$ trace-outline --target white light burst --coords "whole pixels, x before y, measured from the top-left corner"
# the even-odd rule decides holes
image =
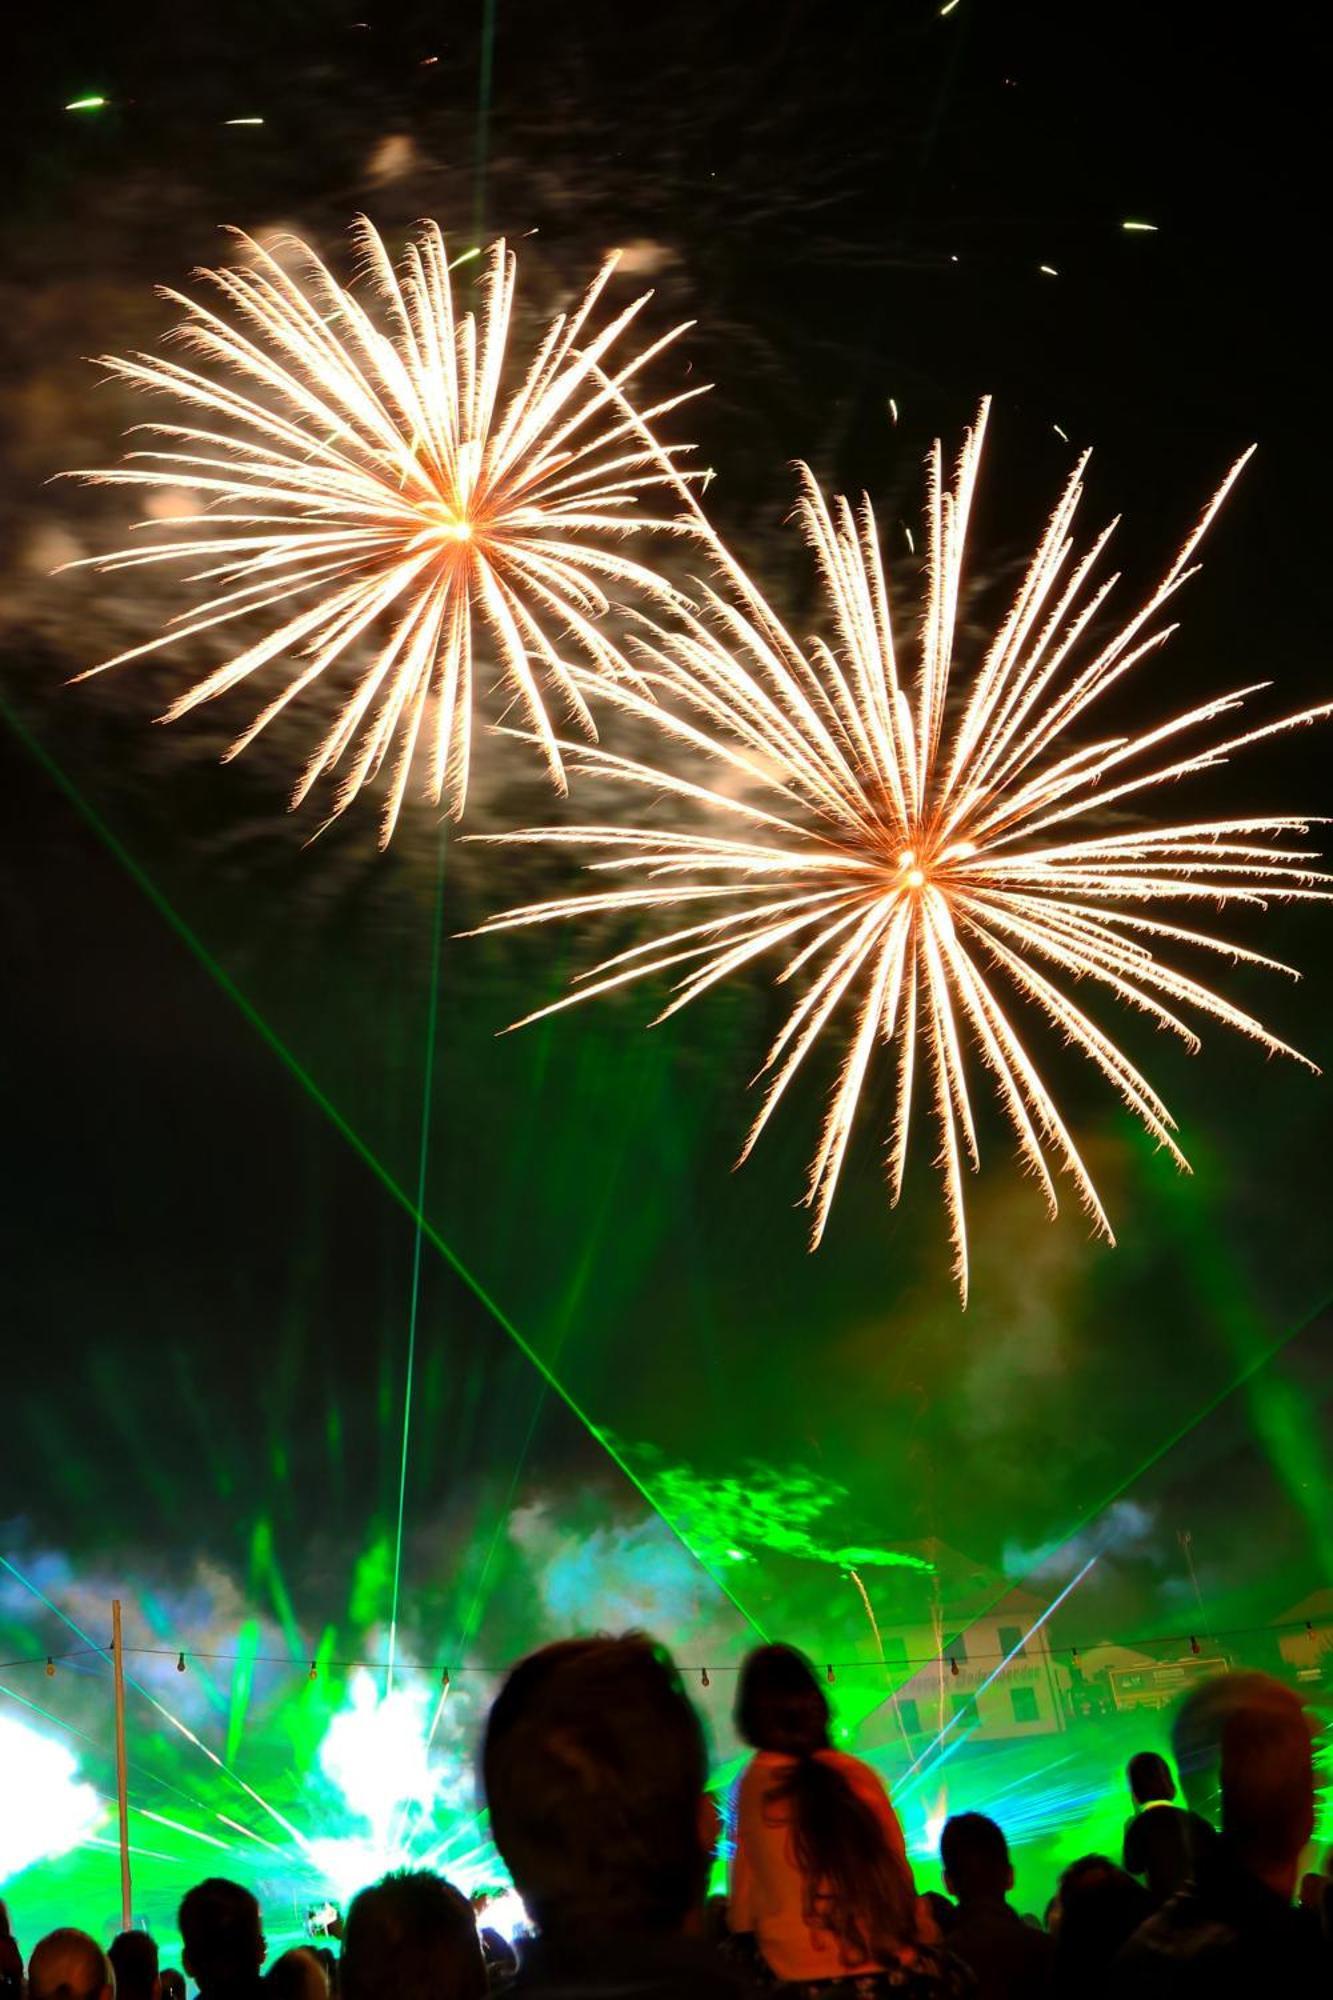
[[[1217,729],[1263,682],[1212,698],[1133,734],[1089,734],[1096,704],[1170,635],[1158,615],[1193,571],[1192,558],[1245,460],[1234,466],[1149,599],[1104,637],[1101,621],[1115,578],[1095,579],[1114,522],[1078,555],[1073,534],[1086,457],[1075,467],[999,631],[956,700],[955,644],[968,524],[987,416],[985,404],[947,483],[938,443],[929,461],[927,592],[914,675],[905,677],[871,505],[826,500],[805,471],[798,520],[822,572],[832,631],[803,648],[718,543],[713,545],[732,587],[671,625],[650,624],[640,648],[641,685],[600,683],[601,697],[724,769],[713,784],[600,748],[578,749],[576,767],[703,815],[700,831],[610,824],[534,829],[499,838],[584,849],[616,885],[497,914],[486,930],[638,912],[690,917],[581,974],[577,991],[528,1019],[668,970],[677,981],[663,1018],[770,953],[799,992],[758,1073],[766,1086],[743,1159],[815,1046],[835,1042],[837,1075],[806,1188],[816,1245],[824,1231],[867,1076],[878,1049],[892,1050],[897,1088],[887,1159],[891,1200],[900,1197],[922,1076],[933,1114],[961,1294],[969,1284],[962,1177],[979,1163],[971,1075],[978,1059],[990,1077],[1025,1164],[1056,1211],[1055,1167],[1067,1173],[1098,1234],[1114,1240],[1100,1198],[1020,1026],[1014,1003],[1087,1057],[1156,1140],[1183,1167],[1173,1118],[1158,1093],[1071,991],[1095,984],[1196,1048],[1188,1011],[1252,1037],[1268,1052],[1297,1055],[1259,1022],[1158,951],[1179,948],[1288,972],[1292,969],[1180,920],[1180,906],[1328,897],[1332,880],[1299,845],[1307,822],[1287,815],[1164,822],[1146,815],[1171,783],[1218,767],[1243,746],[1329,714],[1332,703],[1236,734]]]
[[[625,388],[685,327],[626,352],[626,336],[650,294],[644,293],[594,333],[592,316],[617,260],[609,256],[575,310],[550,323],[521,382],[507,387],[517,265],[502,241],[492,246],[483,272],[481,313],[458,312],[444,239],[434,223],[422,224],[396,268],[378,234],[364,222],[357,233],[370,309],[303,244],[289,240],[282,258],[247,240],[248,266],[200,273],[222,296],[223,311],[168,291],[185,316],[176,335],[213,373],[150,356],[103,360],[115,376],[187,408],[181,420],[141,426],[166,446],[131,452],[118,468],[77,475],[164,495],[167,520],[143,522],[149,543],[90,559],[102,571],[191,562],[210,594],[156,637],[89,671],[95,674],[242,620],[262,619],[262,634],[172,701],[167,721],[270,671],[282,684],[226,754],[237,755],[282,709],[337,673],[335,714],[295,787],[294,806],[326,775],[339,772],[333,810],[340,813],[393,753],[381,838],[390,839],[420,746],[428,796],[461,817],[468,783],[477,645],[493,647],[507,704],[517,704],[562,791],[564,762],[546,708],[550,694],[592,735],[592,717],[561,649],[567,645],[613,675],[623,663],[597,623],[608,608],[603,585],[671,598],[662,578],[621,552],[628,532],[681,526],[637,511],[641,493],[682,481],[648,425],[700,389],[634,411]]]
[[[58,1858],[95,1838],[108,1813],[94,1786],[80,1778],[76,1759],[68,1748],[13,1718],[0,1715],[0,1883],[8,1880],[39,1861]]]

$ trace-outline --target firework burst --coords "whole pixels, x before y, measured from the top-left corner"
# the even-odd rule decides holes
[[[629,982],[671,972],[676,993],[659,1020],[769,954],[799,991],[758,1073],[765,1089],[743,1159],[815,1046],[834,1043],[838,1069],[805,1194],[819,1243],[842,1170],[862,1090],[878,1050],[889,1049],[897,1081],[887,1161],[891,1200],[901,1194],[918,1094],[931,1103],[961,1295],[968,1285],[963,1173],[979,1164],[971,1075],[978,1063],[988,1072],[1024,1163],[1056,1211],[1055,1168],[1067,1174],[1098,1235],[1114,1240],[1095,1186],[1020,1028],[1015,1005],[1085,1054],[1158,1143],[1183,1167],[1172,1116],[1154,1088],[1070,991],[1079,982],[1100,986],[1194,1048],[1199,1040],[1181,1011],[1226,1025],[1275,1052],[1305,1060],[1247,1013],[1160,952],[1219,955],[1289,973],[1292,969],[1181,920],[1181,906],[1328,897],[1332,880],[1299,845],[1307,823],[1287,815],[1162,823],[1142,815],[1174,781],[1214,768],[1243,746],[1328,714],[1331,704],[1236,734],[1217,727],[1264,684],[1224,693],[1134,734],[1088,735],[1095,705],[1171,634],[1160,613],[1191,574],[1194,553],[1245,461],[1233,467],[1155,591],[1101,643],[1091,638],[1116,579],[1095,577],[1114,523],[1077,555],[1073,533],[1086,457],[1076,465],[998,633],[956,700],[954,651],[966,540],[985,427],[985,404],[947,482],[938,443],[929,460],[927,590],[914,674],[903,677],[872,508],[827,501],[805,471],[798,518],[822,574],[832,632],[803,649],[725,551],[713,545],[731,585],[668,626],[651,623],[641,644],[643,685],[605,686],[605,698],[723,770],[713,784],[600,748],[579,752],[580,769],[703,812],[701,830],[584,824],[497,837],[582,849],[616,885],[500,913],[486,930],[638,912],[690,919],[600,962],[543,1015]]]
[[[581,728],[595,734],[585,698],[560,649],[566,644],[612,679],[624,663],[597,623],[608,607],[603,585],[670,599],[663,579],[621,552],[631,530],[680,528],[683,518],[649,519],[636,506],[644,490],[684,484],[649,425],[700,389],[635,411],[625,388],[685,327],[638,347],[626,342],[647,292],[594,333],[592,316],[617,260],[609,257],[573,312],[550,323],[520,384],[505,391],[517,265],[502,241],[492,246],[481,282],[481,313],[457,311],[444,239],[435,224],[422,225],[396,268],[375,230],[362,223],[358,239],[372,311],[299,241],[282,260],[247,238],[248,266],[199,274],[221,295],[224,311],[167,291],[184,315],[177,337],[217,375],[155,357],[102,358],[114,376],[186,407],[181,420],[143,425],[163,446],[131,452],[117,469],[75,475],[186,500],[184,516],[144,525],[151,542],[89,559],[101,571],[195,562],[210,594],[160,635],[88,671],[96,674],[242,620],[263,618],[267,629],[172,702],[167,721],[272,669],[283,683],[226,754],[234,757],[290,703],[326,680],[338,690],[334,716],[295,787],[294,806],[336,771],[335,815],[391,760],[381,839],[389,841],[420,748],[428,796],[460,818],[467,792],[479,623],[493,647],[506,704],[516,704],[561,791],[564,761],[546,707],[552,694]]]

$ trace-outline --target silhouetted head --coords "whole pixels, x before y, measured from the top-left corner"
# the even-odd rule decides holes
[[[513,1669],[492,1706],[482,1747],[482,1777],[493,1839],[541,1932],[566,1936],[611,1930],[676,1932],[703,1900],[709,1861],[701,1808],[708,1766],[701,1727],[668,1654],[643,1634],[580,1639],[554,1643],[528,1656]]]
[[[1186,1698],[1173,1724],[1173,1744],[1187,1795],[1203,1804],[1219,1800],[1222,1831],[1245,1866],[1288,1898],[1293,1893],[1300,1854],[1314,1833],[1313,1722],[1299,1698],[1281,1683],[1262,1673],[1235,1673],[1217,1677]]]
[[[340,1991],[338,1968],[338,1959],[331,1947],[312,1944],[305,1947],[324,1970],[328,1992],[336,1994]]]
[[[328,1973],[323,1962],[314,1951],[306,1947],[295,1947],[280,1955],[270,1967],[264,1981],[266,2000],[328,2000],[330,1990]]]
[[[110,1947],[108,1953],[115,1975],[118,2000],[157,2000],[159,1989],[159,1953],[156,1941],[145,1931],[131,1930],[120,1933]]]
[[[458,1889],[432,1872],[404,1870],[390,1874],[354,1898],[345,1920],[340,1967],[342,2000],[482,2000],[487,1984],[473,1906]]]
[[[115,1975],[107,1955],[88,1933],[74,1928],[61,1928],[50,1933],[33,1949],[28,1968],[28,2000],[115,2000]]]
[[[1169,1801],[1175,1797],[1176,1787],[1167,1759],[1158,1752],[1146,1751],[1135,1754],[1129,1761],[1126,1773],[1132,1798],[1140,1806],[1154,1802]]]
[[[186,2000],[187,1988],[184,1975],[178,1968],[164,1968],[159,1971],[159,1985],[161,2000]]]
[[[996,1821],[978,1813],[967,1813],[951,1817],[942,1829],[940,1855],[947,1888],[960,1904],[980,1899],[1003,1900],[1013,1885],[1014,1877],[1006,1837]]]
[[[922,1893],[920,1900],[926,1907],[941,1938],[947,1938],[956,1921],[958,1913],[957,1906],[945,1895],[937,1891],[927,1891]]]
[[[1082,1858],[1066,1869],[1060,1879],[1057,1942],[1058,1986],[1071,1992],[1102,1992],[1107,1971],[1130,1936],[1151,1913],[1152,1903],[1146,1890],[1108,1857],[1094,1854]]]
[[[745,1657],[739,1677],[735,1709],[735,1725],[741,1738],[755,1749],[800,1756],[829,1747],[829,1703],[811,1662],[798,1649],[776,1642],[756,1648]]]
[[[259,1903],[249,1891],[226,1878],[209,1878],[188,1892],[179,1906],[178,1919],[185,1969],[203,1995],[212,1989],[254,1983],[266,1954]]]

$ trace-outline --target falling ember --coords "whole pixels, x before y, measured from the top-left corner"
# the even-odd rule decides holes
[[[576,768],[708,814],[699,832],[610,821],[498,837],[586,848],[615,885],[498,914],[486,930],[636,912],[688,916],[686,923],[618,952],[578,977],[577,990],[530,1020],[640,978],[677,974],[666,1016],[772,953],[781,985],[801,974],[801,989],[759,1070],[765,1095],[740,1156],[746,1157],[810,1052],[836,1049],[837,1075],[805,1189],[817,1246],[828,1218],[871,1063],[886,1049],[897,1077],[887,1159],[891,1201],[899,1200],[922,1094],[936,1130],[959,1292],[968,1295],[963,1176],[980,1165],[971,1076],[979,1058],[1012,1129],[1020,1158],[1056,1212],[1056,1170],[1067,1175],[1097,1234],[1114,1241],[1099,1195],[1019,1023],[1013,1001],[1085,1055],[1161,1147],[1184,1168],[1172,1114],[1149,1082],[1072,994],[1088,981],[1197,1049],[1182,1009],[1250,1036],[1266,1051],[1306,1059],[1158,948],[1182,948],[1291,974],[1291,968],[1179,919],[1180,903],[1261,905],[1272,899],[1328,899],[1333,877],[1315,870],[1300,816],[1128,821],[1126,809],[1150,807],[1181,779],[1210,771],[1243,747],[1330,714],[1333,703],[1229,735],[1214,728],[1267,683],[1231,690],[1130,734],[1086,735],[1096,702],[1171,635],[1157,617],[1194,570],[1192,558],[1245,461],[1234,465],[1154,592],[1100,644],[1088,641],[1116,579],[1092,582],[1115,523],[1076,556],[1073,532],[1087,454],[1076,463],[1007,616],[956,700],[955,646],[968,524],[985,430],[985,404],[948,484],[938,443],[929,458],[927,596],[913,684],[905,682],[872,508],[827,501],[806,471],[797,517],[823,576],[832,634],[803,648],[717,543],[735,598],[711,592],[701,613],[650,631],[641,648],[640,685],[602,683],[604,698],[727,771],[716,787],[608,751],[575,748]]]
[[[293,805],[336,774],[333,814],[339,814],[392,757],[381,836],[389,841],[420,752],[426,795],[461,818],[468,787],[477,651],[492,647],[507,700],[528,724],[558,788],[564,789],[564,764],[546,708],[550,695],[591,735],[593,719],[562,650],[568,646],[613,677],[624,661],[597,623],[608,608],[604,585],[670,602],[669,586],[618,546],[634,530],[679,530],[682,517],[658,521],[636,510],[643,493],[683,482],[649,423],[703,390],[679,393],[640,413],[628,404],[626,387],[683,329],[626,352],[626,336],[650,294],[643,294],[594,333],[591,318],[617,261],[609,257],[575,309],[550,323],[523,378],[506,388],[517,264],[502,241],[491,246],[479,314],[457,312],[444,240],[435,224],[423,224],[395,267],[378,234],[363,222],[356,238],[372,301],[341,285],[308,246],[290,241],[284,261],[252,242],[247,267],[201,274],[221,295],[224,311],[171,292],[184,317],[177,335],[214,373],[147,356],[104,362],[121,380],[186,407],[177,420],[144,426],[163,448],[131,451],[120,467],[80,477],[191,497],[193,513],[170,521],[171,539],[149,541],[89,560],[104,571],[193,562],[213,592],[157,636],[88,671],[95,674],[246,619],[260,620],[260,634],[172,702],[166,720],[271,672],[282,683],[226,754],[235,756],[290,703],[325,689],[335,711],[295,787]]]

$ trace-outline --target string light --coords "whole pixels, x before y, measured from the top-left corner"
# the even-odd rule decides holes
[[[177,1672],[185,1673],[191,1659],[234,1665],[243,1659],[248,1663],[295,1669],[300,1664],[289,1655],[190,1650],[189,1654],[179,1646],[121,1646],[123,1658],[173,1658]],[[1197,1633],[1156,1634],[1099,1638],[1083,1645],[1069,1643],[1051,1651],[1052,1661],[1067,1650],[1070,1665],[1081,1665],[1083,1652],[1111,1647],[1150,1649],[1166,1664],[1168,1647],[1188,1647],[1193,1657],[1200,1657],[1203,1649]],[[954,1678],[961,1674],[960,1656],[950,1653],[900,1654],[889,1660],[881,1654],[825,1663],[826,1682],[835,1685],[839,1671],[867,1672],[902,1667],[917,1669],[946,1664]],[[1207,1635],[1213,1647],[1261,1636],[1303,1634],[1312,1644],[1322,1645],[1333,1624],[1317,1628],[1313,1619],[1305,1616],[1256,1626],[1228,1628]],[[114,1658],[115,1644],[109,1639],[105,1645],[90,1644],[53,1655],[32,1655],[0,1660],[0,1670],[42,1666],[53,1677],[60,1662],[90,1656]],[[449,1690],[454,1673],[498,1675],[507,1669],[494,1663],[471,1662],[440,1669],[440,1689]],[[384,1672],[384,1662],[372,1658],[330,1656],[323,1664],[329,1670]],[[982,1651],[969,1646],[966,1657],[971,1664],[1008,1663],[1012,1653]],[[711,1686],[709,1668],[677,1662],[682,1674],[699,1672],[702,1685]],[[433,1667],[400,1662],[398,1670],[407,1673],[434,1673]],[[317,1658],[307,1662],[307,1679],[318,1679],[320,1668]],[[738,1673],[739,1666],[723,1666],[723,1673]]]
[[[56,1670],[54,1660],[51,1656],[47,1656],[45,1664],[45,1672],[47,1677],[54,1677]]]

